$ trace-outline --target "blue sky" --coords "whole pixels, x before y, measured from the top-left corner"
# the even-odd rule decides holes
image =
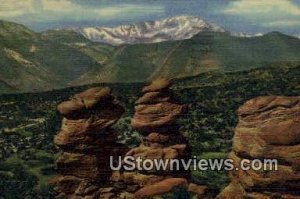
[[[180,15],[189,15],[198,16],[209,22],[217,24],[232,32],[259,33],[263,33],[273,31],[280,31],[289,34],[300,36],[300,0],[159,0],[68,0],[0,0],[0,19],[21,23],[37,31],[55,28],[70,27],[103,26],[109,26],[139,22],[147,20],[153,20]]]

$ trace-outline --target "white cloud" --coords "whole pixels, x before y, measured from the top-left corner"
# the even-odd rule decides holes
[[[7,19],[21,19],[26,16],[32,22],[37,22],[56,21],[68,19],[73,20],[86,20],[91,19],[95,20],[100,19],[102,20],[113,19],[121,17],[141,16],[149,14],[157,14],[164,13],[165,9],[161,6],[150,5],[132,4],[122,4],[106,6],[100,7],[101,6],[91,7],[85,7],[69,0],[0,0],[0,17]]]
[[[239,15],[268,15],[276,13],[279,14],[283,14],[296,16],[300,16],[300,8],[290,0],[239,0],[237,1],[232,1],[226,9],[225,7],[224,13],[228,14]]]
[[[300,25],[300,21],[298,20],[277,20],[279,21],[275,21],[263,23],[263,26],[268,27],[291,27],[298,26]]]
[[[41,5],[43,6],[43,10],[49,11],[62,12],[70,12],[79,8],[79,6],[78,5],[71,2],[72,1],[64,0],[41,0]]]
[[[136,15],[134,14],[159,13],[164,13],[164,8],[160,6],[144,6],[140,5],[128,4],[129,5],[123,4],[125,5],[113,6],[93,10],[95,13],[101,16],[116,16],[125,14],[129,14]]]
[[[32,0],[21,0],[23,1],[17,0],[0,0],[0,17],[15,17],[20,16],[27,13],[32,13],[34,10],[32,2]]]
[[[231,1],[228,5],[223,11],[223,13],[228,15],[237,16],[250,21],[258,25],[265,27],[282,28],[296,26],[300,26],[300,19],[299,21],[300,13],[300,7],[291,0],[238,0],[234,1]]]

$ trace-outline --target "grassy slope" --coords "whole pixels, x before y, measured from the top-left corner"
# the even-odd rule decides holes
[[[64,87],[71,81],[79,77],[91,69],[102,66],[94,58],[84,53],[80,49],[62,42],[58,39],[54,41],[52,35],[43,34],[43,35],[35,33],[21,25],[0,21],[0,72],[1,88],[6,84],[21,91],[29,91],[51,89],[57,87]],[[76,38],[69,37],[76,42],[77,42]],[[7,90],[7,86],[6,86],[4,91]]]
[[[215,33],[205,32],[199,34],[188,40],[165,42],[154,44],[143,44],[123,46],[119,47],[115,55],[107,65],[100,71],[93,72],[86,76],[86,80],[94,78],[98,81],[104,81],[108,82],[115,81],[123,82],[144,81],[145,79],[159,76],[176,77],[181,77],[192,76],[206,72],[219,70],[227,72],[247,70],[254,68],[263,67],[272,63],[285,62],[300,62],[300,40],[280,33],[274,32],[261,37],[247,38],[242,38],[230,36],[226,33]]]
[[[183,74],[182,76],[192,76],[201,73],[218,69],[222,71],[235,71],[248,70],[252,68],[263,67],[272,63],[283,62],[300,61],[300,40],[296,38],[291,37],[278,33],[274,33],[268,34],[262,37],[246,38],[233,37],[225,33],[200,33],[191,39],[183,41],[181,45],[174,53],[165,66],[166,69],[162,69],[162,73],[168,76],[177,76]]]
[[[33,43],[37,35],[22,25],[14,24],[8,22],[0,21],[0,71],[1,87],[6,89],[10,87],[16,90],[21,89],[25,89],[28,87],[32,86],[36,83],[35,76],[44,69],[38,67],[27,60],[21,55],[25,48],[29,51],[31,42]],[[51,75],[52,74],[48,74],[50,79]],[[16,52],[17,48],[20,52]],[[46,80],[42,83],[46,84]]]
[[[112,55],[115,49],[113,46],[106,44],[92,42],[83,36],[79,34],[72,30],[48,30],[50,31],[43,32],[42,35],[43,38],[50,40],[57,43],[62,43],[69,46],[79,50],[83,53],[91,57],[99,63],[104,64]]]
[[[117,48],[112,57],[107,63],[103,70],[99,71],[93,71],[82,80],[83,81],[92,77],[99,81],[110,82],[138,82],[144,81],[154,72],[165,57],[175,44],[175,42],[166,42],[159,44],[140,44],[124,46],[121,46]]]

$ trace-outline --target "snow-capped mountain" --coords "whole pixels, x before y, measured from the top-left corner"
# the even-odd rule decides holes
[[[153,43],[171,40],[179,40],[188,39],[200,32],[204,31],[225,32],[224,29],[216,25],[208,23],[200,18],[192,16],[177,16],[174,17],[156,21],[150,21],[142,23],[128,25],[124,25],[113,27],[91,27],[76,29],[76,31],[80,33],[87,38],[93,41],[112,44],[113,45],[129,44],[140,43]]]

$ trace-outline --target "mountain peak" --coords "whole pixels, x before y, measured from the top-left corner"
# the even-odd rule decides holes
[[[76,29],[76,31],[80,33],[87,38],[93,41],[98,42],[106,43],[114,45],[128,44],[143,43],[155,43],[164,41],[175,40],[179,40],[188,39],[200,32],[207,31],[220,32],[224,32],[225,30],[218,26],[209,23],[205,21],[198,17],[185,15],[176,16],[160,20],[153,21],[149,21],[141,23],[132,24],[113,27],[92,27]]]

